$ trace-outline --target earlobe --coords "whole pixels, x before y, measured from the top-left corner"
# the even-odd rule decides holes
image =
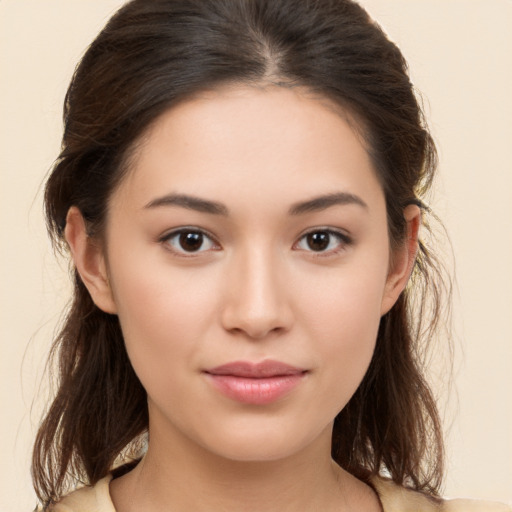
[[[107,272],[107,268],[103,250],[99,243],[88,236],[84,219],[79,209],[73,206],[69,209],[66,220],[65,237],[70,249],[74,263],[81,278],[84,284],[87,288],[95,304],[102,310],[107,313],[116,314],[117,310],[110,285]]]
[[[418,250],[418,240],[419,230],[421,223],[421,209],[416,205],[409,205],[404,210],[404,215],[407,225],[407,236],[402,246],[394,252],[386,284],[381,307],[381,315],[386,314],[392,307],[406,286],[412,272],[415,262]]]

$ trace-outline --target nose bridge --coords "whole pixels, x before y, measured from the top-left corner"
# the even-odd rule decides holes
[[[242,331],[252,338],[261,338],[273,331],[287,330],[290,326],[291,318],[291,312],[286,289],[284,285],[284,271],[281,259],[271,247],[261,244],[250,244],[237,254],[229,271],[228,282],[228,299],[223,314],[223,319],[225,328],[232,331]]]

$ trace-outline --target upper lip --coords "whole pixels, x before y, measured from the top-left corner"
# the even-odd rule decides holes
[[[254,363],[246,361],[236,361],[225,364],[206,370],[206,374],[217,375],[233,376],[251,378],[260,378],[293,375],[304,373],[306,370],[279,361],[271,360],[265,360],[258,363]]]

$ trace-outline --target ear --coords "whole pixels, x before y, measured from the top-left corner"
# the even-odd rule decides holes
[[[418,249],[418,235],[421,222],[421,209],[416,205],[408,205],[404,210],[403,214],[407,224],[407,236],[402,245],[393,252],[389,272],[387,278],[381,306],[381,315],[386,314],[392,307],[406,286],[412,272],[416,258]]]
[[[65,233],[65,238],[69,246],[75,266],[84,284],[87,288],[95,304],[102,310],[107,313],[116,314],[117,310],[108,278],[107,269],[104,253],[100,243],[92,238],[87,234],[85,222],[83,216],[78,208],[73,206],[69,209],[66,220]]]

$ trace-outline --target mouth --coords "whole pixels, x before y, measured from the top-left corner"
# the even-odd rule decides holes
[[[293,391],[302,381],[307,374],[307,370],[289,365],[278,361],[266,360],[259,363],[254,363],[242,361],[236,361],[206,370],[204,373],[215,389],[227,397],[241,403],[259,405],[270,404],[284,397]]]

